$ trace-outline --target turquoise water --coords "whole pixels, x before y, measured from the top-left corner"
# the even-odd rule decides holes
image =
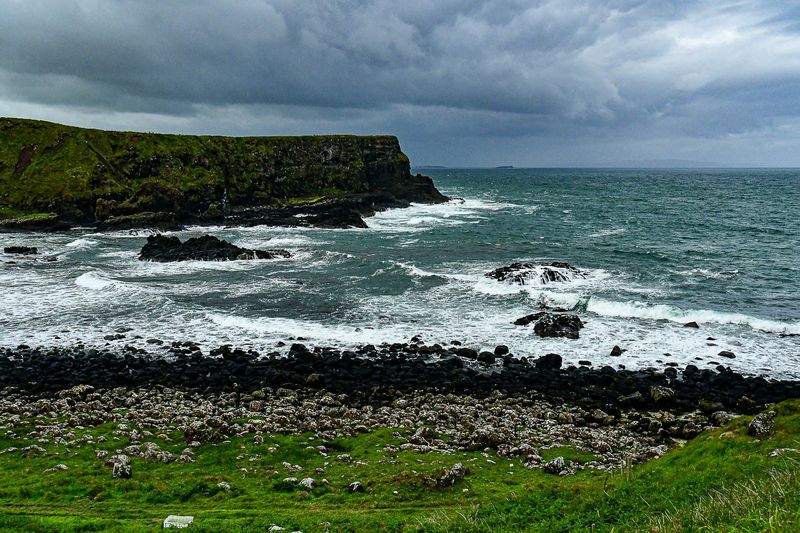
[[[197,340],[207,349],[226,342],[268,351],[279,341],[302,336],[311,345],[353,346],[357,344],[407,341],[418,333],[429,343],[458,340],[483,349],[506,343],[516,355],[536,356],[555,351],[574,364],[580,359],[631,367],[691,362],[702,367],[721,362],[743,371],[800,378],[800,337],[781,337],[800,331],[800,172],[792,170],[712,170],[692,171],[471,169],[426,171],[445,194],[462,199],[442,205],[387,211],[367,220],[369,230],[325,230],[276,228],[194,228],[177,234],[183,238],[208,232],[246,247],[283,247],[295,253],[293,259],[257,262],[154,264],[135,260],[147,232],[98,234],[83,230],[60,235],[13,235],[0,237],[2,244],[35,244],[59,261],[1,259],[0,343],[4,345],[72,343],[151,346],[145,339]],[[533,311],[539,302],[579,308],[586,325],[579,340],[541,339],[510,322]],[[587,271],[589,276],[562,283],[515,285],[487,279],[482,273],[514,261],[567,261]],[[123,340],[107,341],[102,337],[130,328]],[[607,355],[615,344],[628,350],[620,358]],[[736,352],[734,361],[716,357],[721,349]],[[688,320],[701,323],[699,331],[682,327]]]

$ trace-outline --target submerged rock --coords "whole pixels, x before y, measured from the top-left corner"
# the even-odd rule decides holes
[[[542,284],[553,282],[567,282],[573,279],[586,277],[586,272],[581,270],[576,267],[565,262],[554,262],[543,265],[525,262],[514,262],[508,266],[499,268],[485,274],[485,276],[500,281],[508,281],[520,284],[525,285],[527,281],[537,280]]]
[[[34,255],[38,253],[38,247],[18,246],[10,246],[3,249],[4,253],[9,254],[30,255]]]
[[[271,259],[279,257],[287,258],[292,256],[289,252],[284,250],[252,250],[239,247],[228,242],[209,235],[189,239],[182,243],[177,237],[171,237],[158,234],[148,237],[147,242],[140,252],[139,259],[160,262],[168,262],[194,260],[216,261],[252,259]]]

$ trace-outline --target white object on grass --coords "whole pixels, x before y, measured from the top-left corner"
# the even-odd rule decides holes
[[[168,528],[174,527],[179,528],[186,528],[193,522],[194,518],[193,516],[186,516],[170,515],[164,520],[163,527]]]

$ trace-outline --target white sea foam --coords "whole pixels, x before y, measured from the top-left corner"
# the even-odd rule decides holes
[[[398,324],[394,326],[378,328],[331,324],[299,319],[277,318],[253,318],[215,313],[206,315],[216,325],[260,336],[265,340],[285,340],[291,337],[302,337],[321,344],[336,344],[348,346],[355,346],[368,343],[399,342],[409,339],[411,330],[407,324]]]
[[[174,262],[141,261],[131,265],[133,275],[145,277],[168,275],[185,274],[207,271],[224,271],[235,272],[244,271],[262,268],[266,264],[270,264],[286,260],[282,258],[276,258],[274,259],[255,259],[224,261],[205,261],[197,260]]]
[[[75,284],[81,287],[93,290],[104,290],[120,288],[122,287],[122,283],[109,278],[103,274],[95,271],[91,271],[82,274],[75,279]]]
[[[293,235],[295,236],[277,237],[271,237],[265,244],[271,247],[285,246],[283,247],[306,246],[326,244],[328,243],[311,238],[305,235]]]
[[[615,228],[613,229],[607,229],[598,231],[589,235],[589,237],[594,238],[600,238],[608,236],[618,235],[626,232],[626,228]]]
[[[98,257],[103,258],[114,258],[131,259],[135,259],[139,256],[139,252],[134,250],[127,250],[125,251],[108,252],[99,254],[98,253]]]
[[[440,204],[412,204],[410,208],[388,210],[378,213],[366,220],[370,231],[399,232],[415,232],[424,231],[437,226],[451,226],[478,223],[485,218],[482,213],[491,212],[514,207],[520,207],[513,204],[476,199],[459,199]]]
[[[151,235],[160,234],[180,234],[180,231],[163,231],[153,228],[138,228],[136,229],[121,230],[105,232],[99,232],[88,234],[88,236],[110,238],[129,239],[134,238],[138,239],[145,238]]]
[[[587,311],[609,317],[635,318],[653,320],[667,320],[680,323],[690,322],[745,325],[757,330],[775,333],[800,333],[800,323],[790,323],[758,318],[738,313],[723,312],[708,310],[682,310],[668,305],[660,304],[653,305],[634,301],[630,302],[622,302],[607,300],[600,298],[591,298],[588,304]]]
[[[692,268],[694,269],[680,270],[671,270],[672,273],[692,278],[693,277],[698,277],[712,279],[730,278],[738,275],[739,271],[735,270],[729,271],[714,271],[703,268]]]
[[[79,238],[65,245],[66,247],[78,249],[84,249],[94,247],[99,243],[97,241],[84,238]]]

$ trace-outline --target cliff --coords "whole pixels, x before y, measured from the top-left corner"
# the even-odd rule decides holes
[[[370,209],[399,206],[409,202],[435,203],[446,200],[426,176],[411,176],[409,160],[394,136],[233,137],[174,135],[85,129],[26,119],[0,118],[0,218],[15,218],[15,226],[41,226],[51,224],[147,225],[148,221],[200,221],[207,220],[287,222],[295,218],[298,210],[314,208],[317,212],[333,209],[369,214]]]

